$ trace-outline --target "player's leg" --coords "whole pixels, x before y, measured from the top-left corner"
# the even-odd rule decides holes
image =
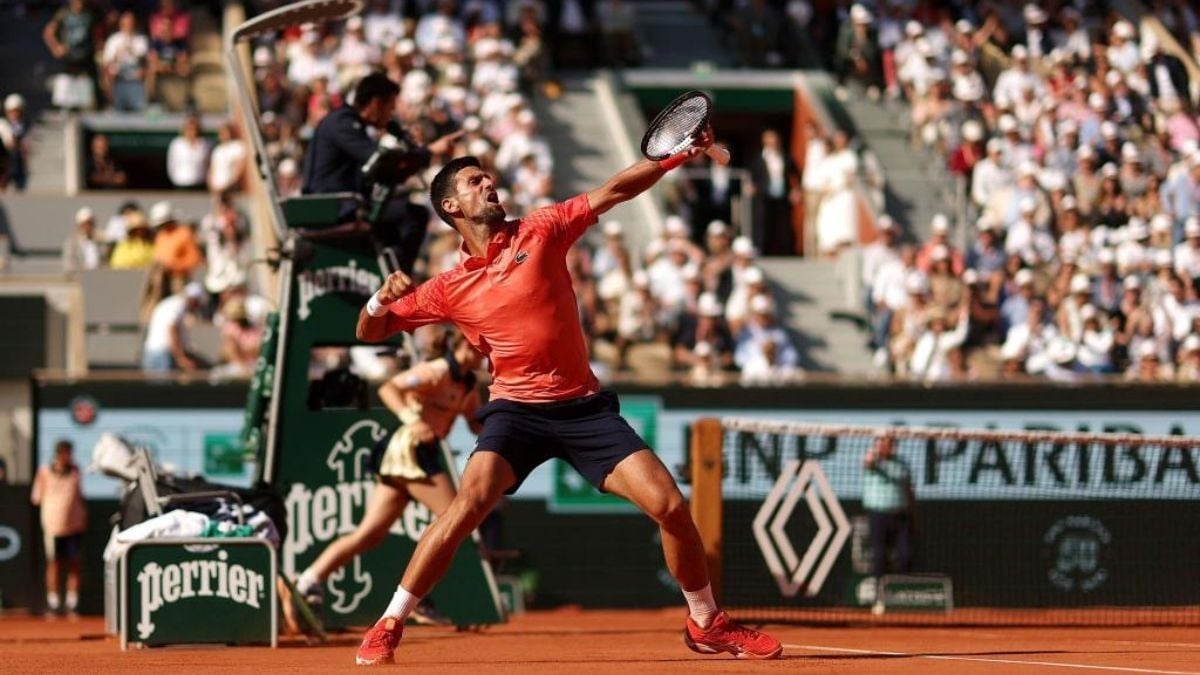
[[[726,652],[741,658],[777,658],[782,652],[782,645],[772,637],[737,624],[724,612],[719,610],[711,589],[702,542],[687,505],[672,476],[656,455],[644,448],[622,459],[603,480],[603,489],[628,500],[659,524],[665,559],[669,569],[680,585],[690,610],[684,633],[685,644],[694,651],[707,654]]]
[[[408,499],[408,493],[398,485],[387,481],[380,481],[374,485],[362,519],[355,530],[340,537],[328,545],[311,565],[305,569],[296,582],[297,588],[310,603],[320,603],[320,586],[329,575],[344,565],[357,554],[375,548],[386,536],[389,529],[403,511]]]
[[[58,612],[61,606],[59,591],[59,585],[60,581],[58,559],[56,548],[56,538],[51,535],[44,535],[44,548],[46,556],[46,565],[45,582],[47,611],[52,612]]]
[[[390,663],[402,633],[404,621],[446,572],[458,548],[496,504],[507,489],[518,482],[513,468],[505,458],[496,452],[476,451],[467,465],[458,492],[442,514],[429,525],[419,540],[395,594],[379,621],[367,633],[356,655],[356,663],[363,666]]]
[[[65,565],[66,569],[66,589],[64,606],[66,611],[73,614],[78,610],[79,597],[81,549],[83,534],[75,534],[65,538],[65,549],[60,557],[60,566]]]
[[[432,473],[427,479],[407,481],[406,488],[413,500],[427,507],[434,516],[440,517],[452,501],[456,493],[448,475],[444,472]],[[451,625],[452,621],[438,611],[431,599],[425,597],[412,612],[409,618],[420,625]]]

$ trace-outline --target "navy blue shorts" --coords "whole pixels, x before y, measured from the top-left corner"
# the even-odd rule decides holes
[[[535,468],[551,458],[562,458],[595,487],[603,491],[602,484],[607,475],[626,457],[649,446],[619,414],[619,402],[615,392],[605,391],[590,396],[558,402],[542,403],[523,403],[501,399],[490,402],[478,412],[477,417],[483,424],[474,452],[493,452],[503,457],[512,467],[517,480],[504,494],[513,494]]]

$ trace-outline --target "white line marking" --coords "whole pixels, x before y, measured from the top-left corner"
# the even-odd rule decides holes
[[[966,656],[925,654],[812,645],[784,644],[784,648],[812,651],[827,651],[847,653],[920,658],[934,660],[960,661],[990,663],[1010,665],[1038,666],[1136,673],[1147,673],[1161,675],[1200,675],[1200,671],[1180,671],[1142,668],[1043,661],[1032,661]]]

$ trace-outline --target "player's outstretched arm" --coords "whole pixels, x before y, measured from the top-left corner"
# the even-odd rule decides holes
[[[672,169],[704,152],[705,148],[712,144],[712,134],[707,132],[696,140],[694,146],[676,155],[660,161],[644,159],[621,171],[608,180],[604,185],[587,193],[589,205],[596,215],[601,215],[617,205],[633,198],[650,188]]]
[[[381,342],[403,329],[402,319],[391,311],[389,306],[401,298],[413,292],[416,287],[410,278],[402,272],[397,271],[389,275],[381,287],[361,310],[356,327],[356,336],[358,340],[366,342]]]

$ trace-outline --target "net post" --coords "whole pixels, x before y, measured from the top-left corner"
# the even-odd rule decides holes
[[[691,492],[690,509],[703,543],[709,575],[714,595],[719,601],[721,597],[722,543],[722,470],[723,428],[719,420],[714,418],[700,418],[692,425],[690,454],[691,476]]]

